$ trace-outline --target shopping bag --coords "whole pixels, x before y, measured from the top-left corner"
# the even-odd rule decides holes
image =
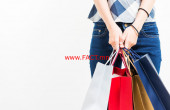
[[[108,66],[107,63],[108,63],[112,61],[113,58],[113,62],[115,60],[118,54],[118,51],[114,52],[116,53],[110,55],[109,59],[106,63],[107,64],[101,64],[103,63],[98,62],[93,76],[89,87],[87,93],[81,110],[107,110],[109,97],[111,81],[113,69],[113,67],[111,63]]]
[[[163,83],[159,77],[157,72],[148,54],[145,55],[141,57],[138,55],[132,50],[124,49],[126,52],[126,53],[130,55],[130,56],[134,61],[133,63],[135,67],[145,89],[154,108],[154,110],[170,110],[170,96],[168,92]],[[129,51],[130,53],[130,54],[128,53]]]
[[[142,83],[140,79],[139,75],[134,75],[132,78],[133,95],[133,98],[134,110],[154,110],[154,109],[150,100]]]
[[[127,69],[123,58],[124,57],[121,57],[123,62],[124,62],[125,68],[123,69],[119,69],[121,68],[114,67],[113,71],[113,75],[116,74],[120,76],[116,77],[113,77],[112,79],[110,91],[109,102],[109,110],[133,110],[132,95],[132,79],[128,72],[128,67]]]
[[[128,55],[124,52],[123,53],[123,54],[126,59],[126,61],[128,68],[129,69],[132,76],[132,86],[133,100],[134,110],[154,110],[154,109],[150,100],[142,83],[138,74],[137,73],[136,69]]]

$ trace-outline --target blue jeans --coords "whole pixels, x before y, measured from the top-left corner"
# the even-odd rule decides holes
[[[144,54],[149,54],[150,57],[158,72],[159,74],[161,62],[162,61],[161,54],[160,44],[159,33],[156,22],[145,22],[139,34],[137,44],[131,48],[135,51],[135,52],[141,56],[146,55]],[[113,50],[112,46],[108,43],[109,39],[109,32],[104,22],[94,22],[94,26],[93,31],[90,48],[90,54],[91,58],[90,62],[91,76],[92,77],[94,73],[94,71],[96,67],[97,62],[105,63],[107,61],[106,58],[104,60],[104,56],[108,56],[110,56],[110,55]],[[117,22],[117,25],[121,28],[122,32],[132,23],[127,23]],[[121,59],[122,58],[118,57],[115,63],[115,66],[120,67],[121,65]]]

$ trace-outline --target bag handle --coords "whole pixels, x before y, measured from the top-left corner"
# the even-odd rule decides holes
[[[109,57],[109,58],[105,64],[106,65],[110,62],[111,65],[115,65],[114,64],[119,54],[125,67],[126,68],[127,68],[126,76],[127,74],[127,76],[131,76],[130,73],[129,69],[128,68],[127,64],[125,60],[125,57],[123,57],[123,50],[121,49],[116,50],[118,51],[113,51]]]
[[[130,76],[130,70],[129,72],[128,67],[124,57],[123,58],[123,53],[122,49],[119,49],[119,50],[116,56],[113,60],[112,64],[113,66],[119,54],[126,69],[127,69],[126,74],[128,76]]]
[[[130,50],[126,48],[122,48],[126,54],[130,56],[135,62],[136,59],[140,59],[141,57],[132,49],[130,49]]]
[[[118,55],[119,50],[116,51],[112,51],[111,56],[110,54],[109,58],[105,64],[106,65],[110,62],[111,65],[112,63],[111,64],[112,59],[115,60],[117,55]]]
[[[130,64],[132,65],[135,70],[137,72],[136,67],[134,66],[133,62],[126,53],[125,51],[123,51],[123,55],[124,55],[124,57],[127,57],[126,63],[127,62],[127,64],[130,71]],[[131,75],[134,75],[131,73],[131,70],[130,73],[131,73]],[[128,59],[129,63],[127,62]],[[130,63],[130,64],[129,63]]]
[[[128,69],[128,65],[125,58],[123,54],[123,50],[121,48],[121,54],[120,54],[122,61],[125,66],[126,69],[127,67],[127,76],[131,76],[131,72],[129,68]]]
[[[125,67],[127,67],[126,62],[125,64],[125,60],[122,56],[123,52],[122,49],[119,49],[119,50],[116,55],[112,61],[112,64],[113,66],[118,56],[119,54]]]

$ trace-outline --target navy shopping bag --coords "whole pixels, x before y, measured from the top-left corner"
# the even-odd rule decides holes
[[[123,50],[135,61],[133,62],[135,66],[141,80],[147,93],[154,108],[154,110],[170,110],[170,95],[165,87],[163,83],[158,75],[157,71],[148,54],[145,55],[141,57],[134,52],[135,51],[125,49]],[[130,54],[128,53],[129,51],[130,53]]]

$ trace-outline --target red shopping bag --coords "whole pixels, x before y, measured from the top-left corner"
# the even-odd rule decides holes
[[[117,77],[113,77],[112,79],[110,91],[109,102],[109,110],[133,110],[132,92],[132,79],[129,73],[127,68],[123,69],[122,69],[115,67],[114,66],[113,73],[114,74],[121,75]],[[126,68],[126,64],[124,62],[124,64]]]

